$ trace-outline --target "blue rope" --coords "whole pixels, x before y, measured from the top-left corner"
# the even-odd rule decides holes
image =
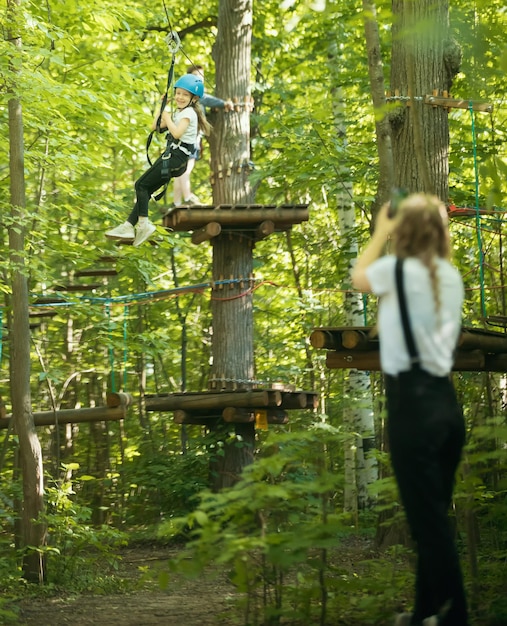
[[[126,296],[106,297],[77,296],[77,300],[102,304],[136,302],[141,300],[150,299],[157,297],[172,295],[189,292],[190,291],[203,290],[210,287],[244,283],[245,278],[239,278],[235,279],[227,279],[187,286],[151,292],[143,292]],[[35,307],[43,307],[43,308],[64,306],[74,306],[77,302],[65,300],[60,302],[44,303],[29,305]]]
[[[486,318],[485,291],[484,282],[484,253],[482,244],[481,225],[481,220],[479,202],[479,176],[478,171],[477,148],[475,125],[475,119],[472,100],[469,103],[469,110],[471,115],[473,148],[474,169],[475,179],[475,217],[479,255],[480,285],[481,310],[483,318]]]

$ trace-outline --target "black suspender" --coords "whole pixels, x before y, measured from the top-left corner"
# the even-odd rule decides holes
[[[395,273],[397,292],[401,318],[407,350],[410,356],[411,368],[414,369],[420,369],[420,359],[411,329],[407,306],[403,281],[403,259],[396,258]]]

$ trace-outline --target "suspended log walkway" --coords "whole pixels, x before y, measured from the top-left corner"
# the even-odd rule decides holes
[[[354,369],[376,371],[380,371],[379,344],[376,327],[344,327],[334,328],[325,327],[314,329],[310,337],[311,344],[314,348],[327,350],[326,365],[329,369]],[[458,342],[453,369],[455,371],[478,371],[507,372],[507,334],[484,329],[463,327]]]
[[[224,231],[251,231],[253,240],[258,241],[263,239],[275,232],[288,231],[293,225],[309,220],[308,205],[304,204],[263,205],[257,204],[222,204],[215,206],[208,206],[176,207],[168,211],[163,217],[163,224],[165,228],[174,231],[193,231],[192,242],[196,244],[211,240],[219,235]]]
[[[131,405],[133,401],[131,394],[121,393],[108,393],[106,400],[106,406],[66,409],[52,411],[34,412],[33,417],[35,426],[56,426],[61,424],[106,421],[117,421],[126,418],[127,407]],[[7,415],[4,417],[0,417],[0,429],[5,429],[9,427],[13,415]]]
[[[162,395],[146,395],[145,400],[146,411],[156,411],[173,412],[174,421],[178,424],[194,424],[207,425],[220,420],[231,423],[240,423],[255,422],[262,418],[269,424],[283,424],[288,422],[287,410],[308,409],[315,410],[318,405],[318,393],[311,391],[289,391],[277,389],[240,389],[233,391],[184,392]]]

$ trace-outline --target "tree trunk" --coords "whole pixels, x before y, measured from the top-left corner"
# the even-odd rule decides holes
[[[380,207],[388,198],[394,183],[394,171],[392,147],[391,130],[389,119],[384,113],[386,105],[384,74],[384,66],[381,55],[381,49],[378,25],[376,17],[376,9],[375,4],[367,0],[363,0],[364,22],[366,46],[368,58],[368,67],[372,97],[372,101],[375,113],[375,125],[379,163],[379,173],[376,198],[372,210],[373,217]]]
[[[217,37],[213,53],[216,70],[217,97],[235,99],[244,105],[229,113],[221,112],[216,116],[210,142],[214,205],[252,203],[252,194],[248,180],[250,111],[244,103],[250,100],[251,37],[252,27],[252,0],[221,0],[219,4]],[[253,245],[250,232],[226,231],[213,239],[213,280],[245,279],[241,282],[213,289],[211,302],[213,321],[212,356],[210,383],[211,388],[251,388],[254,380],[253,323],[252,293],[249,289],[253,266]],[[220,449],[224,453],[212,456],[210,469],[214,488],[217,490],[235,483],[244,466],[252,461],[255,435],[254,423],[235,424],[235,437],[232,442],[227,436],[228,428],[222,425],[217,428],[216,436],[221,440]]]
[[[453,77],[458,70],[460,57],[458,46],[454,45],[449,36],[448,1],[420,0],[416,2],[406,2],[402,0],[393,0],[392,56],[391,71],[391,93],[401,95],[400,105],[390,117],[392,130],[395,177],[396,183],[410,191],[424,191],[437,194],[444,201],[448,199],[449,144],[448,111],[443,107],[424,104],[424,97],[437,91],[440,95],[450,90]]]
[[[40,547],[44,545],[46,532],[45,525],[38,520],[44,508],[43,493],[43,471],[41,446],[35,429],[31,407],[30,375],[31,371],[27,270],[25,266],[24,243],[24,228],[27,221],[25,209],[24,153],[22,111],[20,100],[14,96],[8,102],[9,120],[9,139],[10,155],[9,159],[11,215],[12,223],[9,227],[9,241],[11,268],[12,304],[11,326],[11,362],[10,366],[11,380],[10,388],[14,426],[19,439],[20,464],[22,473],[23,495],[20,547]],[[44,564],[42,555],[38,551],[30,550],[23,555],[23,574],[28,581],[41,583],[44,579]],[[8,8],[11,13],[13,27],[21,18],[18,0],[8,0]],[[9,37],[16,49],[21,49],[21,40],[17,36]],[[16,82],[16,70],[11,66],[13,84]]]

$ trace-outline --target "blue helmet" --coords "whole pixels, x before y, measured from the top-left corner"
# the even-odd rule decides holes
[[[186,74],[177,80],[174,85],[174,88],[180,88],[185,90],[197,97],[200,98],[204,95],[204,85],[203,81],[201,77],[190,74]]]

